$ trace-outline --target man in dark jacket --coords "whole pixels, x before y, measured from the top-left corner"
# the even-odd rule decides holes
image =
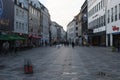
[[[72,42],[72,46],[74,49],[74,42]]]

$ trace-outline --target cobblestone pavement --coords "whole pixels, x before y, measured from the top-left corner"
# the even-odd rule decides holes
[[[54,47],[50,47],[36,48],[30,50],[18,52],[17,54],[12,53],[11,55],[3,56],[0,57],[0,80],[120,80],[120,53],[115,52],[111,52],[111,50],[110,48],[102,47],[74,47],[76,48],[68,47],[63,47],[65,46],[58,48]],[[31,62],[33,66],[34,73],[32,74],[24,74],[24,60],[25,60],[27,59],[31,60]]]

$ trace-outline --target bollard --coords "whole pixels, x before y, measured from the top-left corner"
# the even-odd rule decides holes
[[[27,74],[29,73],[29,61],[25,60],[24,69],[24,73]]]
[[[32,64],[30,60],[23,60],[25,61],[24,66],[24,73],[27,74],[32,74],[33,72],[33,68]]]
[[[32,74],[33,72],[33,66],[31,64],[29,67],[29,73]]]

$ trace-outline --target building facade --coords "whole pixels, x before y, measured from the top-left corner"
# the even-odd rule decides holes
[[[75,42],[76,36],[75,31],[76,27],[75,29],[76,21],[74,18],[67,26],[67,40],[70,42]]]
[[[30,0],[29,3],[29,37],[33,44],[37,46],[40,45],[40,37],[41,39],[40,34],[41,29],[40,22],[40,8],[39,1],[38,0],[34,1],[35,0]]]
[[[82,17],[82,13],[80,12],[77,16],[78,29],[78,37],[81,36],[82,36],[82,23],[81,19]]]
[[[85,1],[82,6],[81,9],[81,23],[82,29],[81,27],[82,31],[82,36],[84,36],[84,34],[87,34],[88,24],[87,26],[88,21],[87,14],[88,16],[87,9],[88,11],[87,4],[87,0],[85,0]]]
[[[82,24],[81,20],[82,16],[81,12],[79,13],[74,17],[76,18],[74,18],[76,23],[75,24],[75,37],[76,35],[75,40],[76,44],[80,43],[79,42],[79,38],[82,37]]]
[[[23,37],[25,37],[24,40],[26,37],[26,40],[27,38],[26,43],[27,41],[36,46],[39,46],[43,40],[49,42],[50,26],[50,15],[47,9],[44,5],[39,2],[39,0],[0,0],[0,34],[4,34],[8,35],[7,34],[11,36],[12,34],[12,38],[13,36],[15,40],[16,38],[15,39],[14,35],[19,37],[19,38],[23,39]],[[8,5],[9,3],[9,7]],[[22,43],[22,40],[21,41]]]
[[[81,12],[80,10],[81,14],[81,24],[82,28],[81,26],[82,38],[82,44],[85,45],[87,44],[89,40],[88,39],[88,34],[89,36],[88,31],[88,14],[87,9],[88,11],[88,5],[87,0],[85,0],[85,2],[83,4],[81,8]]]
[[[107,23],[106,21],[107,25],[106,24],[107,29],[106,34],[107,36],[106,41],[106,45],[109,46],[115,46],[115,47],[119,45],[120,45],[120,1],[118,0],[108,0],[107,9],[107,15],[106,19]]]
[[[50,39],[49,41],[50,37],[49,35],[50,23],[50,15],[48,9],[43,5],[41,5],[41,18],[42,22],[41,20],[42,24],[42,41],[45,42],[49,43]]]
[[[61,42],[65,42],[66,40],[66,33],[64,29],[63,28],[62,26],[61,28]]]
[[[51,39],[52,43],[57,42],[57,23],[56,22],[52,22],[50,28],[51,34],[51,38],[52,40]]]
[[[14,33],[23,34],[27,34],[28,36],[28,3],[26,2],[21,1],[23,0],[19,1],[21,0],[17,1],[19,0],[14,0],[15,5],[14,6]]]
[[[105,46],[106,44],[106,15],[105,17],[106,12],[107,0],[88,0],[88,29],[91,30],[92,30],[92,35],[89,35],[90,39],[90,43],[91,45],[100,46]]]

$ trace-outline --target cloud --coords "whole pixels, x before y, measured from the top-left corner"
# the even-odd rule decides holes
[[[76,15],[80,12],[81,6],[85,0],[47,0],[44,4],[48,9],[50,13],[52,21],[56,21],[56,22],[64,27],[65,30],[67,25],[72,19],[73,19],[75,15]]]

